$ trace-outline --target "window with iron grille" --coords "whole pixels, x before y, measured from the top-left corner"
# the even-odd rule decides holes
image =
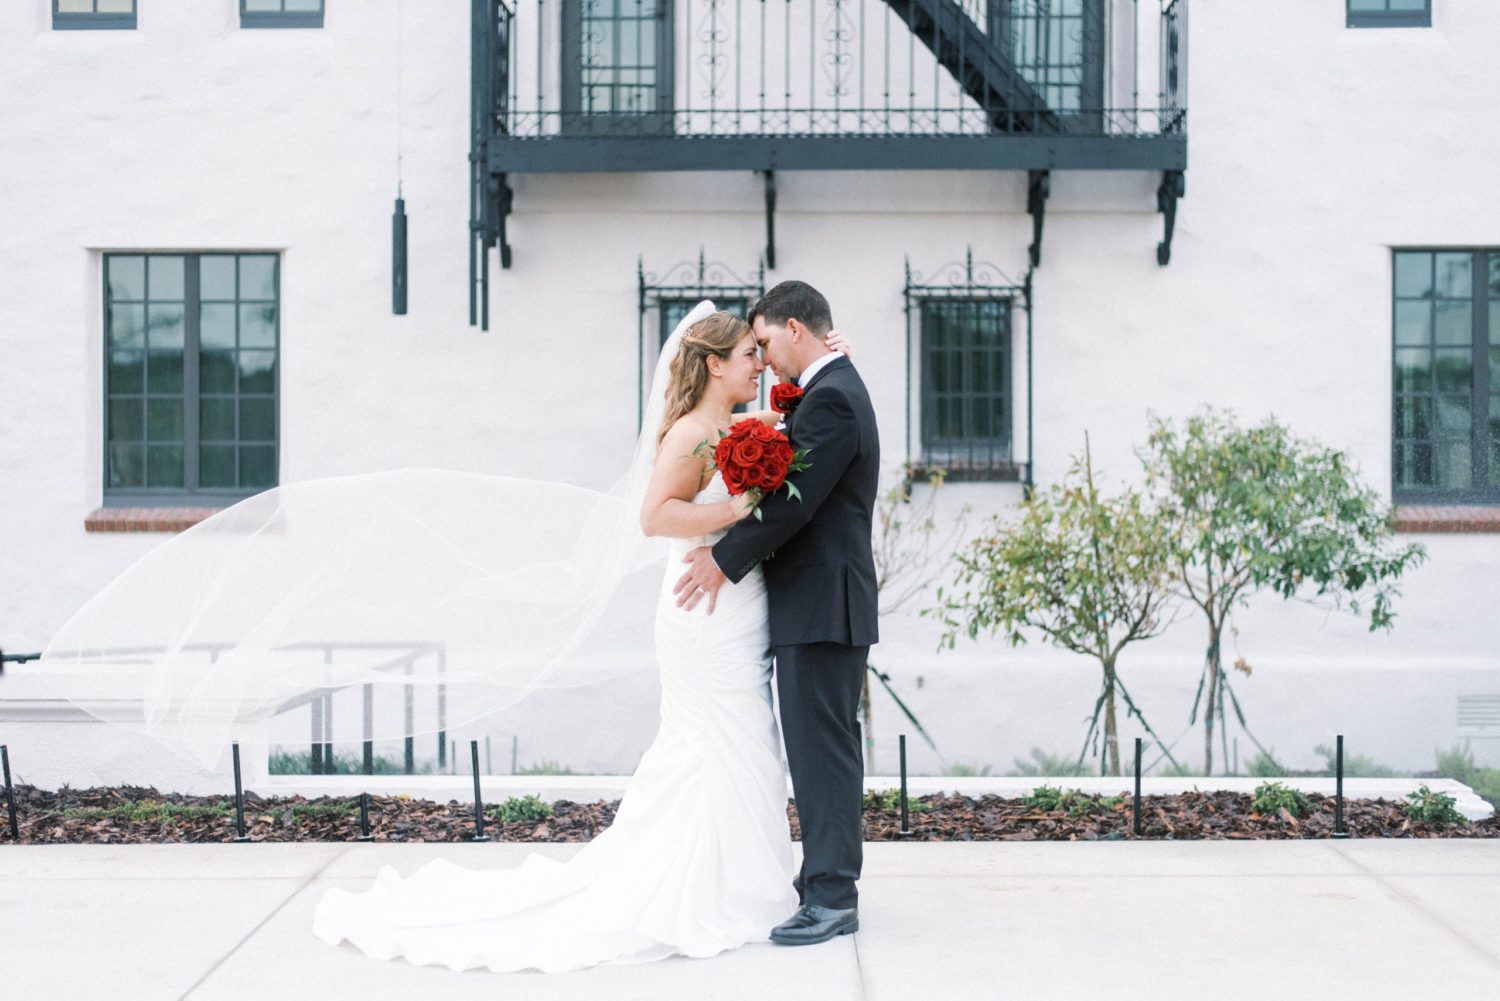
[[[672,132],[672,0],[562,0],[563,41],[562,127],[565,132],[600,132],[640,134],[659,134]]]
[[[988,0],[989,33],[1018,73],[1034,88],[1047,107],[1065,117],[1098,120],[1104,106],[1104,68],[1106,47],[1105,0]]]
[[[905,444],[908,474],[919,481],[940,473],[951,480],[1019,481],[1028,493],[1032,485],[1033,446],[1031,401],[1031,270],[1018,282],[990,263],[976,262],[970,249],[961,261],[946,264],[923,277],[906,264],[906,300],[907,395]],[[1017,393],[1023,393],[1019,433],[1016,425]],[[1017,337],[1025,347],[1022,362],[1017,362]]]
[[[323,28],[325,0],[240,0],[241,28]]]
[[[950,298],[921,301],[921,443],[925,463],[964,471],[1001,470],[1010,464],[1012,401],[1011,301],[1006,298]]]
[[[109,254],[105,256],[105,450],[104,491],[107,505],[182,504],[186,498],[229,502],[277,485],[278,427],[279,279],[277,256],[263,253],[207,253],[199,254]]]
[[[136,0],[52,0],[52,29],[133,29],[137,27]]]
[[[717,308],[743,318],[747,315],[750,307],[764,292],[764,268],[763,263],[750,279],[741,278],[722,264],[707,261],[701,248],[698,258],[675,265],[659,275],[646,272],[643,261],[638,262],[638,375],[640,382],[638,405],[638,422],[644,413],[646,393],[650,386],[661,347],[679,322],[703,299],[712,300]],[[761,405],[765,401],[768,390],[766,380],[774,377],[768,374],[762,378]],[[742,412],[747,408],[740,405],[734,412]]]
[[[1431,27],[1431,0],[1346,0],[1346,26],[1351,27]]]
[[[1500,502],[1500,249],[1397,250],[1394,254],[1393,351],[1393,495],[1406,503]]]

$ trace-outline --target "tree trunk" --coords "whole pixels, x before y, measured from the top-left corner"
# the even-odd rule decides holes
[[[1211,619],[1205,669],[1208,675],[1204,716],[1205,734],[1205,755],[1204,776],[1213,775],[1215,713],[1218,702],[1218,692],[1221,670],[1220,646],[1221,626]]]
[[[1109,775],[1114,776],[1121,775],[1116,716],[1115,689],[1115,668],[1113,659],[1104,661],[1104,670],[1106,683],[1105,728],[1107,764]]]

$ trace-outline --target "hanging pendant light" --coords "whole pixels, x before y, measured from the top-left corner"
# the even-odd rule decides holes
[[[407,254],[407,221],[404,200],[398,183],[398,193],[392,218],[392,312],[397,315],[405,315],[407,311],[407,283],[408,277]]]
[[[396,53],[397,57],[396,78],[397,87],[396,104],[397,134],[396,138],[397,156],[397,192],[392,219],[392,312],[396,315],[405,315],[407,310],[408,267],[407,254],[407,219],[402,189],[402,169],[403,137],[402,120],[404,56],[401,31],[401,2],[397,0],[396,11]]]

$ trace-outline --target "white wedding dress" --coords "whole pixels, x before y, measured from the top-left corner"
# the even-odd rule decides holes
[[[711,617],[704,602],[690,613],[677,608],[673,591],[683,553],[718,540],[720,534],[672,542],[657,608],[655,634],[661,681],[661,729],[627,785],[614,823],[565,863],[534,854],[512,869],[470,870],[439,858],[405,878],[386,865],[365,892],[330,889],[317,907],[313,932],[331,945],[347,940],[371,957],[461,969],[565,971],[605,963],[645,962],[673,955],[707,957],[766,937],[797,908],[784,772],[773,711],[766,592],[759,566],[738,585],[725,583]],[[720,502],[729,497],[717,473],[693,503]]]

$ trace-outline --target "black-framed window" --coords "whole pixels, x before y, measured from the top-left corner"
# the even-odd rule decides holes
[[[321,28],[324,24],[325,0],[240,0],[241,28]]]
[[[672,132],[673,71],[672,46],[673,0],[562,0],[562,128],[567,132],[656,134]]]
[[[922,465],[942,466],[967,477],[1013,478],[1012,435],[1012,299],[1008,297],[948,297],[919,300],[921,381],[920,394]]]
[[[276,485],[278,480],[279,260],[273,253],[202,253],[146,254],[112,253],[104,257],[105,379],[105,425],[104,494],[107,505],[182,504],[185,498],[230,502]]]
[[[643,260],[638,263],[638,374],[640,381],[638,400],[638,422],[643,416],[653,371],[659,360],[660,349],[676,326],[696,304],[706,299],[713,301],[717,308],[744,318],[751,306],[765,291],[763,261],[750,279],[742,278],[719,262],[709,262],[701,247],[696,260],[684,261],[659,274],[646,272]],[[769,389],[764,376],[759,406],[764,407]]]
[[[659,328],[658,333],[658,348],[663,345],[677,325],[704,297],[674,297],[665,295],[658,299]],[[752,301],[748,298],[721,297],[714,300],[715,304],[719,310],[743,318],[748,314]]]
[[[137,27],[136,0],[52,0],[52,29],[133,29]]]
[[[1393,497],[1404,503],[1500,502],[1500,249],[1453,249],[1449,250],[1395,250],[1393,261]]]
[[[1037,93],[1047,107],[1066,117],[1098,118],[1104,106],[1104,68],[1106,47],[1105,0],[988,0],[989,31],[1008,60]]]
[[[677,325],[703,297],[687,298],[666,296],[658,300],[659,330],[658,348],[663,345]],[[726,298],[714,300],[718,309],[743,318],[747,315],[752,303],[750,299],[738,299]],[[766,378],[775,379],[768,371],[762,378],[761,399],[765,400],[768,390]],[[733,408],[732,413],[746,413],[749,409],[748,404],[740,404]]]
[[[1431,27],[1431,0],[1346,0],[1346,25],[1351,28],[1360,27]]]

